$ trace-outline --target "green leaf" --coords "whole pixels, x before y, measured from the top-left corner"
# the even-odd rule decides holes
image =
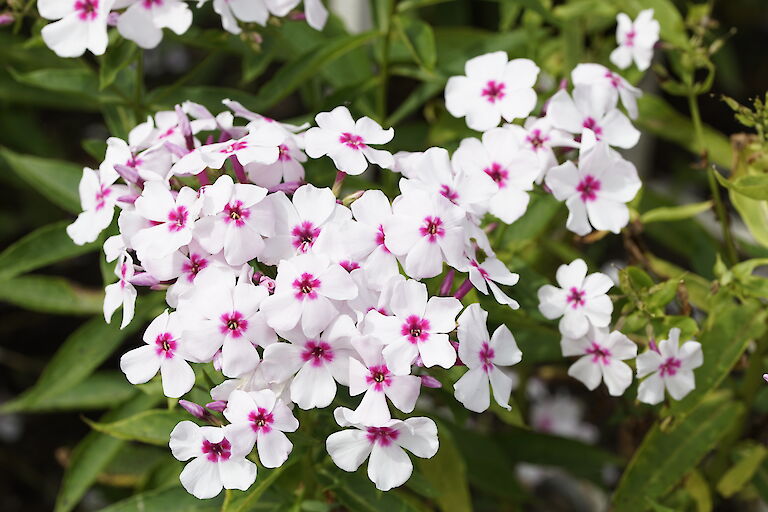
[[[330,471],[321,468],[318,472],[322,482],[331,488],[336,500],[348,510],[358,512],[412,512],[422,510],[430,510],[414,500],[406,498],[406,494],[397,489],[384,492],[377,491],[372,482],[371,483],[361,470],[354,473],[346,473],[338,470]]]
[[[123,103],[123,98],[112,92],[100,92],[99,79],[93,71],[87,68],[64,68],[38,69],[27,72],[22,72],[12,69],[8,70],[15,80],[21,84],[27,85],[62,94],[95,100],[99,103]]]
[[[99,90],[102,91],[113,84],[119,73],[135,60],[139,50],[137,46],[132,42],[126,39],[121,38],[117,44],[110,45],[109,49],[101,59],[99,71]]]
[[[732,426],[739,422],[745,411],[744,406],[725,393],[708,395],[687,417],[662,431],[659,421],[654,425],[644,438],[626,469],[613,498],[614,509],[624,512],[643,512],[647,507],[646,499],[655,499],[662,496],[676,485],[709,451],[713,449]]]
[[[711,494],[708,482],[698,470],[693,470],[686,479],[684,485],[685,489],[694,501],[696,504],[696,512],[712,512],[713,507]]]
[[[694,203],[671,207],[661,207],[650,210],[644,213],[640,217],[640,221],[645,224],[656,222],[662,222],[675,221],[688,219],[712,208],[712,201],[705,201],[698,203]]]
[[[257,476],[256,484],[246,491],[230,491],[221,510],[223,512],[247,512],[253,509],[253,506],[258,503],[265,491],[281,476],[283,472],[297,460],[297,457],[291,457],[283,465],[273,469],[269,469],[259,468]]]
[[[561,26],[561,21],[553,15],[551,9],[544,6],[541,0],[500,0],[503,2],[520,4],[522,6],[526,9],[537,13],[548,22],[556,26]]]
[[[255,109],[260,111],[268,109],[286,97],[317,74],[320,70],[334,60],[380,36],[375,30],[351,36],[342,36],[331,39],[320,48],[311,50],[281,67],[270,80],[260,90],[255,101]]]
[[[768,201],[759,201],[731,191],[729,191],[729,196],[733,205],[736,209],[752,235],[758,243],[765,247],[768,247]]]
[[[201,500],[196,498],[180,487],[149,491],[140,493],[102,509],[101,512],[178,512],[219,512],[223,499],[223,493],[213,499]]]
[[[669,409],[669,414],[679,417],[694,409],[708,392],[717,388],[728,375],[746,349],[752,339],[760,337],[765,331],[768,311],[758,300],[752,299],[737,304],[729,293],[721,292],[713,301],[711,311],[699,340],[702,346],[703,358],[703,365],[695,370],[696,388],[681,401],[673,402]]]
[[[72,452],[68,466],[65,471],[56,501],[55,512],[68,512],[74,509],[84,494],[125,443],[121,440],[95,432],[91,432],[76,446]],[[129,416],[153,406],[158,402],[159,397],[138,393],[133,399],[101,417],[101,421],[110,422]]]
[[[426,479],[437,492],[435,500],[440,510],[444,512],[465,512],[473,510],[466,475],[466,464],[458,449],[451,433],[446,429],[441,429],[440,442],[440,447],[436,455],[430,459],[417,459],[417,466]]]
[[[91,290],[83,288],[64,278],[51,276],[37,275],[27,275],[8,279],[0,280],[0,301],[7,302],[28,310],[54,314],[69,315],[85,315],[98,314],[102,312],[104,294],[102,290]]]
[[[74,244],[65,231],[69,221],[61,221],[40,228],[30,233],[8,247],[0,253],[0,279],[5,279],[86,253],[100,249],[100,243],[96,242],[80,246]]]
[[[388,118],[388,123],[393,126],[398,124],[424,105],[428,100],[442,92],[444,85],[444,81],[433,81],[421,83],[409,95]]]
[[[8,149],[0,147],[0,155],[18,176],[52,202],[72,213],[79,213],[81,209],[78,188],[79,182],[83,172],[81,167],[67,162],[19,154]]]
[[[94,430],[111,436],[120,439],[143,442],[160,446],[167,446],[170,433],[179,422],[193,419],[185,410],[176,410],[155,410],[145,411],[112,423],[104,423],[85,420]]]
[[[434,33],[430,25],[416,18],[408,16],[394,16],[395,26],[403,42],[417,64],[429,70],[434,70],[437,61],[437,57]]]
[[[714,173],[720,184],[731,191],[756,200],[768,200],[768,174],[748,175],[739,177],[732,181],[727,179],[717,172]]]
[[[729,498],[743,489],[753,478],[768,454],[768,449],[761,444],[751,443],[739,452],[739,460],[722,476],[717,485],[718,492],[725,498]]]
[[[126,400],[136,393],[136,388],[130,384],[122,373],[116,372],[94,374],[63,392],[37,401],[28,403],[16,401],[8,402],[0,405],[0,412],[4,413],[17,412],[24,412],[79,411],[109,408]]]

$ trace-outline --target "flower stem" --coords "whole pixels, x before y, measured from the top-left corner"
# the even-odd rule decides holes
[[[717,181],[714,175],[714,170],[709,166],[703,132],[703,127],[700,115],[697,97],[693,92],[688,95],[689,104],[689,108],[694,128],[696,140],[696,149],[702,159],[702,164],[707,170],[709,187],[714,201],[716,213],[721,226],[724,245],[724,259],[730,267],[738,262],[738,256],[735,244],[730,229],[730,223],[727,211],[724,204]]]

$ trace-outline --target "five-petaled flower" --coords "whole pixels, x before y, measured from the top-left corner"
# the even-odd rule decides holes
[[[674,328],[669,331],[668,339],[660,341],[656,350],[650,349],[636,358],[638,378],[648,377],[638,386],[638,399],[642,402],[650,404],[657,404],[664,400],[665,388],[673,399],[680,400],[695,388],[695,379],[693,370],[703,365],[703,355],[700,342],[690,340],[680,345],[680,336],[681,332],[679,328]]]

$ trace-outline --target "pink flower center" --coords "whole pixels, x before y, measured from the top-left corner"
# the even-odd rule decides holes
[[[453,203],[456,204],[459,198],[459,193],[447,185],[441,185],[440,194],[447,199]]]
[[[291,233],[293,237],[292,245],[301,253],[306,253],[312,246],[317,238],[320,234],[321,230],[319,227],[315,227],[312,222],[305,221],[300,224],[293,227]]]
[[[369,375],[365,376],[366,383],[370,386],[372,385],[374,390],[379,392],[384,390],[384,388],[390,386],[392,381],[392,375],[386,365],[378,365],[369,367]]]
[[[146,9],[150,9],[154,6],[160,6],[162,5],[164,0],[142,0],[142,6]]]
[[[256,410],[249,413],[248,419],[251,424],[251,429],[255,432],[269,433],[272,429],[271,425],[274,421],[273,414],[259,406]]]
[[[423,225],[419,228],[420,234],[424,237],[429,237],[429,241],[434,243],[438,238],[442,238],[445,234],[445,230],[442,226],[443,223],[440,217],[436,217],[426,216],[423,221]]]
[[[170,127],[172,128],[168,128],[165,132],[160,135],[159,136],[160,139],[168,138],[169,137],[175,133],[176,127]]]
[[[79,18],[84,21],[92,21],[98,16],[99,0],[76,0],[74,4],[74,8],[77,13]]]
[[[537,151],[543,147],[546,142],[550,139],[548,136],[543,135],[539,129],[535,129],[526,137],[526,141],[530,144],[530,146],[533,151]]]
[[[339,142],[355,150],[359,150],[366,147],[366,145],[362,137],[348,132],[345,132],[340,135]]]
[[[428,340],[430,335],[429,331],[430,327],[430,323],[427,319],[419,317],[415,315],[408,316],[401,327],[401,334],[407,337],[409,342],[415,344],[419,342],[424,342]]]
[[[389,427],[367,427],[367,439],[373,444],[377,443],[381,446],[388,446],[399,437],[399,431]]]
[[[134,169],[141,165],[143,162],[141,159],[134,156],[132,156],[126,163],[125,165]]]
[[[244,208],[242,201],[238,200],[226,205],[224,209],[225,216],[224,220],[227,224],[234,222],[235,226],[239,227],[243,226],[250,215],[251,211],[247,208]]]
[[[339,262],[339,265],[343,268],[348,272],[352,272],[352,271],[360,268],[360,267],[359,263],[354,261],[348,260],[344,260]]]
[[[294,280],[292,284],[296,291],[295,296],[297,300],[311,299],[312,300],[317,298],[317,293],[316,289],[320,287],[321,281],[309,273],[302,273],[300,277]]]
[[[504,90],[507,86],[501,82],[496,82],[495,80],[491,80],[486,83],[486,87],[482,90],[481,94],[485,97],[488,102],[493,103],[500,100],[504,98],[505,94]]]
[[[106,199],[112,192],[111,188],[101,184],[99,190],[95,195],[96,205],[95,209],[98,211],[105,207]]]
[[[120,271],[121,276],[120,278],[120,282],[121,288],[125,288],[128,283],[127,280],[128,265],[124,262],[121,266]]]
[[[624,42],[625,46],[629,46],[630,47],[634,46],[635,42],[636,32],[632,28],[625,36],[625,38]]]
[[[584,306],[585,302],[584,298],[585,292],[575,287],[570,287],[569,294],[566,298],[567,303],[570,304],[573,309],[577,309],[580,307]]]
[[[495,352],[493,348],[491,348],[488,342],[483,342],[482,346],[479,352],[479,357],[481,362],[483,366],[483,370],[487,373],[490,373],[493,368],[493,359],[495,355]]]
[[[375,241],[377,245],[381,247],[387,253],[391,252],[387,248],[385,244],[385,235],[383,225],[378,225]]]
[[[204,454],[206,454],[208,460],[212,462],[227,461],[231,455],[231,443],[224,437],[220,443],[212,443],[207,440],[203,440],[201,449]]]
[[[481,276],[484,280],[489,281],[490,277],[487,271],[481,267],[479,263],[475,260],[474,259],[470,261],[470,265],[475,268],[477,269]]]
[[[221,149],[219,153],[230,154],[237,152],[248,147],[248,143],[245,141],[236,141]]]
[[[583,122],[583,127],[592,130],[595,134],[596,140],[600,140],[602,133],[602,128],[598,125],[596,120],[591,117],[587,117]]]
[[[178,232],[185,228],[188,218],[189,214],[187,209],[183,206],[179,206],[170,211],[168,215],[168,229],[173,232]]]
[[[244,334],[248,326],[248,322],[245,318],[243,314],[238,311],[232,311],[234,312],[222,314],[220,318],[221,322],[220,331],[223,334],[228,334],[234,338],[239,338]]]
[[[328,343],[320,341],[309,340],[307,341],[301,354],[302,360],[306,362],[310,361],[313,366],[317,367],[333,361],[334,357],[333,349]]]
[[[155,350],[157,355],[171,360],[174,356],[174,353],[177,347],[177,342],[169,331],[161,334],[156,337],[155,342],[156,347]]]
[[[588,355],[592,355],[592,363],[600,363],[604,365],[610,365],[611,352],[606,348],[593,341],[591,347],[587,349],[586,354]]]
[[[207,267],[208,263],[207,259],[200,255],[194,254],[190,254],[189,261],[185,262],[182,266],[182,272],[187,274],[187,278],[189,282],[193,282],[197,274],[202,270]]]
[[[670,376],[674,376],[681,367],[682,361],[674,357],[670,357],[659,367],[660,375],[661,377]]]
[[[280,144],[278,147],[279,151],[278,161],[291,161],[292,159],[290,155],[290,151],[288,147],[284,144]]]
[[[596,200],[597,194],[601,187],[601,182],[592,176],[587,174],[579,183],[576,188],[583,202],[592,201]]]
[[[496,183],[499,188],[505,188],[507,180],[509,175],[508,171],[499,164],[495,162],[489,167],[483,170]]]
[[[605,76],[607,78],[610,80],[612,86],[617,89],[621,87],[621,77],[618,75],[610,71],[606,71]]]

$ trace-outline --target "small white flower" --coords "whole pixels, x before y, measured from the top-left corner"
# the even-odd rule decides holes
[[[578,167],[570,161],[552,169],[547,174],[545,182],[557,199],[565,202],[569,210],[566,227],[574,233],[583,236],[591,232],[592,228],[617,233],[628,224],[630,219],[629,210],[626,204],[634,198],[642,185],[634,165],[609,148],[605,142],[599,142],[590,150],[586,151],[582,147]]]
[[[640,378],[651,375],[641,382],[638,389],[638,399],[642,402],[650,404],[659,404],[664,398],[665,388],[675,400],[680,400],[695,389],[695,379],[693,370],[703,365],[703,356],[700,343],[690,340],[680,345],[680,328],[672,328],[669,333],[668,339],[662,340],[658,346],[658,351],[649,350],[637,357],[637,377]]]
[[[488,257],[480,264],[474,256],[467,258],[467,264],[459,270],[464,272],[468,272],[470,282],[481,294],[488,295],[489,290],[498,303],[508,305],[513,309],[519,309],[518,302],[506,295],[496,283],[511,286],[516,284],[519,280],[519,275],[509,271],[505,264],[497,258],[493,257]]]
[[[467,125],[474,130],[485,131],[497,126],[502,118],[508,122],[516,118],[526,118],[535,107],[537,98],[533,87],[538,77],[539,69],[534,62],[528,59],[514,59],[509,62],[506,52],[499,51],[478,56],[467,61],[465,65],[465,75],[450,77],[445,88],[446,109],[456,118],[466,117]]]
[[[326,447],[334,463],[344,471],[354,472],[370,457],[367,470],[368,476],[380,491],[386,491],[404,484],[410,477],[413,470],[412,463],[405,450],[420,458],[431,458],[437,453],[439,446],[437,435],[437,427],[434,421],[425,417],[410,418],[404,421],[398,420],[391,420],[380,426],[365,426],[352,423],[348,418],[351,411],[340,406],[333,412],[337,422],[342,427],[356,427],[331,434],[326,441]]]
[[[563,356],[582,356],[568,369],[568,374],[584,383],[588,389],[593,390],[597,388],[601,381],[605,382],[609,392],[613,396],[621,396],[632,381],[632,369],[622,360],[633,359],[637,354],[637,345],[623,334],[617,331],[609,333],[607,329],[590,327],[587,333],[583,337],[575,338],[563,337],[561,341]]]
[[[87,49],[96,55],[102,55],[105,51],[108,43],[107,26],[107,20],[114,0],[38,0],[37,5],[40,15],[44,18],[51,20],[60,20],[43,27],[41,34],[46,45],[54,51],[59,57],[80,57]]]
[[[191,390],[194,384],[195,376],[194,372],[187,361],[197,361],[186,349],[186,344],[182,339],[183,323],[180,319],[178,313],[169,313],[167,309],[150,323],[143,336],[144,346],[132,350],[123,355],[120,360],[120,368],[132,384],[141,384],[147,382],[160,371],[164,393],[167,397],[178,398]]]
[[[127,39],[133,41],[142,48],[147,49],[155,48],[161,41],[163,36],[162,29],[167,28],[180,35],[185,33],[191,25],[193,16],[185,0],[116,0],[114,8],[118,9],[128,7],[126,11],[121,14],[118,20],[117,27],[121,35]]]
[[[392,278],[399,273],[397,259],[387,246],[387,238],[385,230],[392,218],[392,206],[384,193],[378,190],[366,190],[361,197],[353,202],[350,207],[362,233],[358,240],[358,244],[364,244],[365,261],[362,266],[366,272],[366,280],[379,290],[383,289]]]
[[[587,266],[583,259],[577,259],[567,265],[562,265],[557,269],[556,278],[559,288],[551,285],[544,285],[538,291],[539,309],[544,316],[549,319],[561,318],[559,325],[560,332],[566,337],[579,338],[585,335],[591,325],[595,327],[608,327],[614,307],[606,292],[614,285],[612,281],[607,275],[600,273],[594,273],[587,276]]]
[[[110,225],[113,219],[115,206],[119,197],[127,193],[129,189],[124,185],[114,184],[119,176],[114,170],[110,171],[106,169],[97,171],[85,167],[79,186],[79,195],[83,212],[79,214],[76,220],[66,228],[66,232],[76,245],[82,245],[95,241],[99,234]]]
[[[528,150],[534,153],[538,161],[538,172],[535,182],[540,184],[548,170],[558,164],[553,148],[560,147],[577,147],[578,145],[570,134],[552,126],[551,120],[546,117],[539,118],[529,117],[522,126],[511,124],[504,125],[502,128],[508,131],[515,140],[515,145],[524,150]]]
[[[307,155],[314,159],[327,155],[332,159],[337,169],[351,175],[359,175],[367,169],[369,161],[383,168],[391,168],[394,163],[391,153],[386,151],[373,149],[370,145],[386,144],[391,141],[394,135],[394,129],[385,130],[377,123],[366,116],[355,121],[346,107],[340,106],[329,112],[319,113],[315,118],[318,126],[309,129],[305,134],[305,147]]]
[[[640,12],[634,22],[624,13],[618,13],[617,18],[617,26],[616,37],[618,46],[610,55],[611,62],[621,69],[626,69],[634,62],[642,72],[649,68],[653,55],[653,48],[659,38],[660,26],[658,21],[653,18],[654,9],[647,9]]]
[[[114,312],[121,306],[123,307],[123,314],[122,318],[121,329],[125,328],[130,322],[134,315],[137,293],[135,288],[130,282],[134,275],[134,269],[133,260],[127,252],[123,252],[119,258],[114,273],[119,278],[118,282],[106,286],[103,307],[105,321],[109,323]]]
[[[454,385],[456,399],[468,409],[478,413],[487,410],[490,405],[490,396],[489,387],[492,387],[495,401],[503,408],[510,410],[509,400],[514,380],[501,366],[511,366],[521,361],[522,355],[511,332],[505,325],[498,326],[491,338],[486,325],[488,313],[481,308],[479,304],[471,304],[458,319],[459,358],[469,369]]]
[[[605,104],[612,105],[616,105],[619,98],[629,114],[631,118],[635,119],[638,115],[637,106],[637,100],[642,94],[641,90],[633,86],[620,75],[599,64],[591,63],[583,63],[576,66],[571,75],[573,82],[575,86],[585,85],[586,86],[595,85],[599,86],[598,93],[602,93],[610,95]]]
[[[257,465],[245,459],[251,449],[242,438],[234,434],[232,425],[221,427],[201,427],[190,421],[182,421],[171,431],[169,446],[175,458],[182,461],[193,460],[186,465],[180,476],[181,483],[187,491],[199,499],[207,499],[217,496],[223,488],[230,489],[247,490],[256,480]]]

